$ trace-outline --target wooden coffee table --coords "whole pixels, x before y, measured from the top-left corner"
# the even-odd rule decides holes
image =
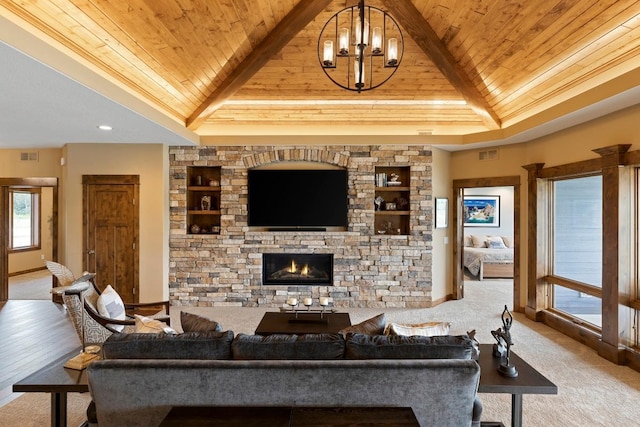
[[[265,336],[275,334],[308,334],[337,333],[342,329],[352,325],[348,313],[341,313],[327,312],[323,313],[315,312],[307,312],[301,311],[296,314],[289,312],[266,312],[255,331],[255,334]]]
[[[346,407],[334,408],[312,407],[173,407],[159,427],[211,427],[216,426],[237,427],[261,427],[265,426],[280,427],[308,427],[345,426],[375,426],[416,427],[420,426],[411,407]]]

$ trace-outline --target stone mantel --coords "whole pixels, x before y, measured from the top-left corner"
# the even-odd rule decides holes
[[[431,180],[432,158],[430,146],[356,146],[299,147],[263,146],[170,147],[170,299],[174,305],[197,306],[256,306],[283,307],[290,296],[328,296],[335,307],[427,307],[432,305],[432,230],[433,208]],[[272,232],[254,230],[247,226],[247,172],[249,168],[282,161],[306,161],[326,163],[346,168],[349,176],[349,226],[347,231],[309,232],[276,231]],[[411,166],[410,234],[397,236],[377,235],[374,229],[375,166]],[[221,166],[221,230],[219,235],[190,235],[186,229],[186,170],[188,166]],[[334,253],[334,286],[302,286],[278,285],[262,286],[262,253],[274,251],[296,253]]]

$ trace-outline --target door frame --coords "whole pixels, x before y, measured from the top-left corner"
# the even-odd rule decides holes
[[[464,188],[490,187],[513,187],[514,193],[513,221],[514,227],[514,263],[513,286],[513,311],[523,312],[525,307],[520,304],[520,297],[522,292],[520,276],[520,241],[521,237],[520,206],[521,193],[520,184],[521,176],[506,176],[502,177],[479,178],[453,180],[453,197],[454,201],[453,218],[453,243],[452,247],[454,264],[453,271],[453,281],[454,285],[453,298],[460,299],[464,297],[463,246],[463,216]]]
[[[82,175],[83,207],[82,217],[83,221],[82,248],[82,263],[84,272],[88,269],[89,264],[88,215],[89,208],[88,185],[129,185],[133,186],[134,198],[136,206],[134,210],[134,222],[135,220],[134,238],[135,248],[133,252],[134,260],[134,269],[133,273],[134,281],[133,285],[134,301],[126,301],[134,303],[139,302],[140,293],[139,284],[139,248],[140,216],[139,199],[140,175]]]
[[[8,212],[9,206],[9,187],[15,187],[33,188],[52,187],[53,192],[52,197],[52,261],[58,261],[58,177],[26,177],[24,178],[0,178],[0,206],[1,212]],[[0,216],[0,303],[7,301],[9,298],[9,286],[8,282],[9,276],[8,260],[9,252],[9,216],[4,214]]]

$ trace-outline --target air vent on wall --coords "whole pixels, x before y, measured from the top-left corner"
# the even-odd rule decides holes
[[[36,152],[21,152],[20,155],[20,160],[23,161],[38,161],[38,153]]]
[[[480,151],[479,154],[479,159],[480,161],[489,160],[497,160],[499,157],[499,151],[496,149],[490,149],[492,150]]]

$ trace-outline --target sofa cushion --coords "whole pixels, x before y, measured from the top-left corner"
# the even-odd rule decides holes
[[[472,359],[473,341],[467,336],[436,336],[430,337],[422,336],[376,335],[352,334],[347,337],[346,344],[345,358],[350,359]]]
[[[238,334],[232,342],[232,351],[233,359],[242,360],[317,360],[340,359],[344,357],[345,340],[340,334],[306,334],[302,335],[284,334],[277,334],[266,336]]]
[[[220,332],[222,331],[222,327],[219,323],[215,321],[189,312],[181,311],[180,316],[181,325],[183,332],[206,332],[211,331]]]
[[[389,323],[384,330],[384,335],[399,335],[410,336],[415,335],[422,336],[426,336],[449,335],[451,323],[449,322],[442,322],[432,321],[434,322],[429,322],[414,324],[409,324]]]
[[[384,332],[386,324],[386,317],[384,313],[378,315],[359,323],[345,328],[339,331],[339,333],[345,336],[349,333],[357,333],[369,335],[380,335]]]
[[[155,334],[159,333],[174,334],[178,333],[174,329],[170,327],[164,322],[160,320],[149,317],[134,314],[135,322],[135,333],[146,333]]]
[[[134,333],[130,334],[120,333],[113,333],[102,345],[102,358],[107,359],[190,359],[213,360],[223,360],[231,358],[231,344],[235,333],[231,331],[223,332],[192,332],[174,335],[159,333],[161,334]]]

